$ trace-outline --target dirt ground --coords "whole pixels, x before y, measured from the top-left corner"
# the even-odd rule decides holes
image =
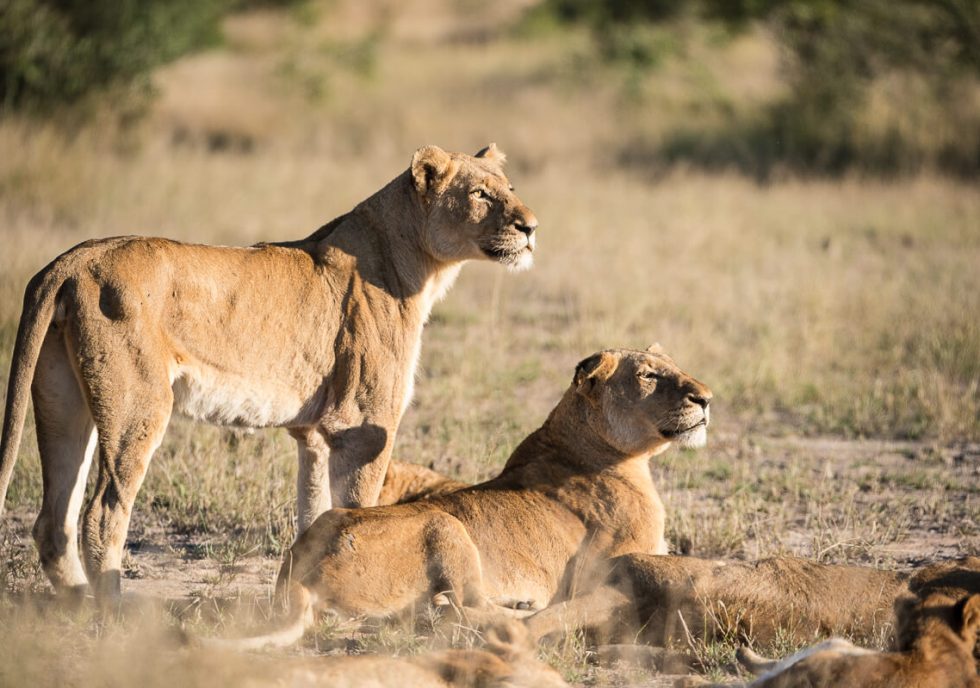
[[[709,450],[699,453],[671,453],[651,468],[668,508],[668,530],[675,550],[700,555],[750,558],[789,552],[831,562],[855,562],[905,570],[929,562],[980,552],[980,445],[939,446],[916,442],[756,437],[725,433],[714,436]],[[202,619],[217,620],[217,633],[234,626],[226,612],[234,608],[233,617],[266,618],[278,561],[273,555],[255,551],[228,557],[222,536],[206,536],[169,527],[152,514],[136,512],[127,547],[124,594],[128,601],[166,602],[167,613],[177,625]],[[677,677],[656,672],[656,655],[649,650],[582,647],[560,669],[578,686],[670,686]],[[391,650],[390,639],[379,642],[368,629],[322,627],[295,652],[308,654]],[[8,534],[6,550],[11,560],[36,561],[29,534],[34,512],[21,507],[6,514],[3,527]],[[44,599],[46,586],[35,562],[16,586]],[[735,667],[714,659],[713,678],[735,678]],[[761,495],[756,502],[739,497],[746,493]]]

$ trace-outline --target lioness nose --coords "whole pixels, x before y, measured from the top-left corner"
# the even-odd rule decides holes
[[[536,220],[524,221],[526,220],[517,220],[515,223],[515,228],[519,231],[526,234],[529,239],[532,236],[538,226]]]
[[[704,408],[708,406],[710,400],[710,396],[708,396],[696,393],[688,393],[688,400]]]

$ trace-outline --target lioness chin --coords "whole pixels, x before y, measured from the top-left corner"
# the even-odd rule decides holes
[[[474,621],[516,609],[537,610],[590,582],[592,563],[626,552],[666,553],[663,507],[650,476],[648,460],[674,444],[699,447],[705,443],[711,392],[660,351],[604,350],[582,361],[575,370],[573,382],[543,425],[517,447],[499,476],[484,483],[422,501],[393,506],[358,509],[335,509],[321,515],[290,549],[279,572],[278,595],[288,601],[289,612],[275,633],[233,642],[242,648],[289,644],[301,637],[317,609],[329,609],[346,616],[382,616],[397,613],[418,604],[453,605]]]
[[[218,425],[287,428],[299,446],[298,527],[300,533],[330,506],[362,506],[376,503],[401,416],[410,399],[424,325],[435,302],[447,291],[465,261],[484,258],[516,269],[530,266],[537,220],[515,194],[502,170],[503,156],[492,144],[474,157],[427,146],[416,151],[409,169],[353,209],[302,240],[243,248],[191,245],[160,239],[125,237],[85,242],[58,257],[29,282],[14,350],[0,448],[0,511],[14,466],[30,395],[33,399],[44,486],[43,505],[33,530],[43,568],[57,590],[81,592],[90,581],[101,600],[118,594],[123,547],[135,498],[173,412]],[[97,446],[100,470],[83,525],[84,570],[78,556],[77,526],[88,473]]]

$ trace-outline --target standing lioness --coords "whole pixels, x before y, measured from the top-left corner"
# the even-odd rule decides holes
[[[86,570],[98,596],[118,594],[122,550],[135,497],[173,411],[210,423],[248,427],[287,427],[299,446],[299,532],[332,505],[356,506],[376,503],[401,415],[410,400],[422,329],[433,305],[451,285],[464,261],[483,258],[521,269],[531,264],[537,220],[516,196],[502,170],[503,156],[492,144],[473,157],[426,145],[415,153],[410,168],[372,196],[304,240],[242,248],[189,245],[167,240],[127,237],[85,242],[56,259],[29,282],[13,357],[0,450],[0,508],[12,473],[31,390],[33,398],[44,485],[43,505],[33,531],[44,568],[56,589],[82,589],[87,580],[77,553],[77,520],[96,441],[100,457],[97,487],[84,519],[83,540]]]
[[[577,585],[587,584],[593,564],[626,552],[666,553],[663,507],[652,482],[647,460],[672,445],[699,446],[705,444],[710,391],[658,351],[606,350],[583,360],[577,368],[571,385],[543,425],[517,447],[499,476],[487,482],[418,502],[362,509],[335,509],[321,515],[291,548],[279,573],[278,592],[289,600],[291,619],[275,634],[234,643],[240,647],[286,644],[299,638],[317,606],[352,616],[394,614],[418,602],[493,610],[492,605],[536,610],[571,593]]]

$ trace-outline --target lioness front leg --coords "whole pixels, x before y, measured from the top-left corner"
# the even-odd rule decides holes
[[[394,429],[388,429],[385,425],[366,422],[359,426],[332,433],[328,439],[330,447],[329,476],[329,486],[333,507],[355,508],[373,506],[377,503],[391,455]]]
[[[525,623],[532,638],[539,640],[547,636],[561,632],[568,632],[583,627],[602,628],[608,636],[614,621],[624,623],[625,619],[632,614],[632,601],[626,594],[612,586],[602,585],[588,594],[579,596],[569,601],[561,602],[549,606],[526,619]]]
[[[297,476],[297,535],[304,533],[318,516],[332,508],[329,467],[331,453],[327,441],[322,432],[316,429],[303,428],[289,431],[298,444],[299,462]]]
[[[97,600],[102,604],[119,597],[123,552],[134,502],[153,455],[163,439],[173,409],[173,395],[165,362],[152,348],[141,348],[131,339],[96,317],[81,317],[78,333],[73,333],[73,345],[77,349],[81,376],[87,383],[90,410],[96,427],[99,452],[99,467],[95,490],[84,517],[82,540],[86,571]],[[108,340],[112,343],[110,350],[129,354],[107,357],[97,342]],[[129,404],[121,405],[119,400],[129,400]],[[100,336],[94,336],[91,331],[100,331]]]
[[[321,514],[335,507],[352,507],[373,506],[377,503],[391,454],[391,439],[394,433],[370,422],[340,430],[322,428],[302,428],[289,430],[298,444],[299,464],[297,479],[297,535],[303,534]]]

